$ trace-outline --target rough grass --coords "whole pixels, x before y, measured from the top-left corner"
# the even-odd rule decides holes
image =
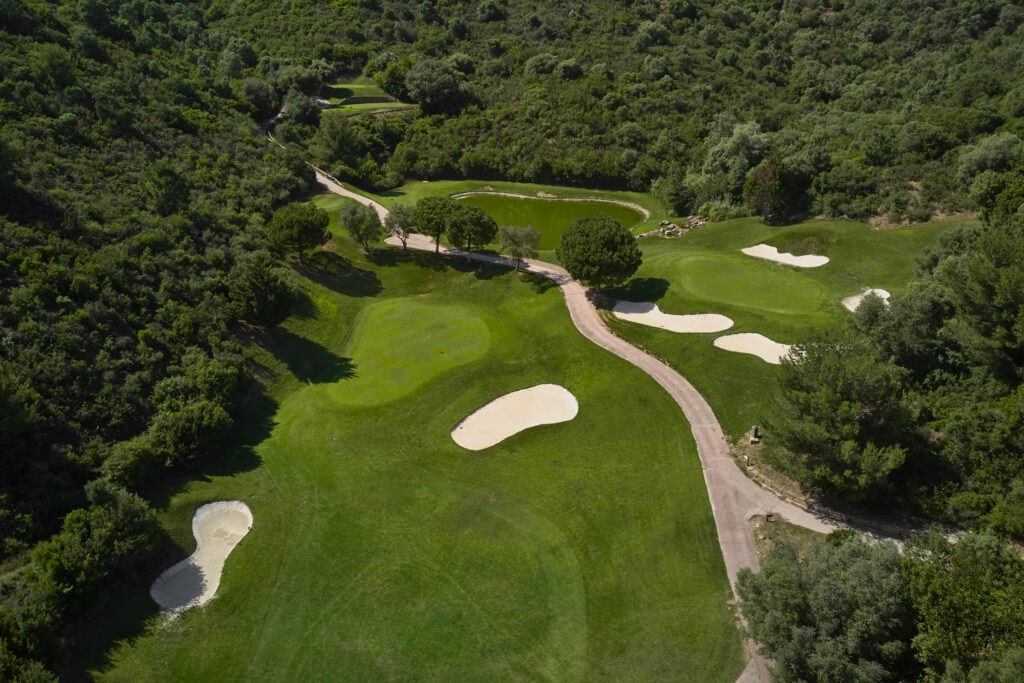
[[[812,220],[794,226],[770,227],[751,217],[703,226],[678,239],[645,238],[640,241],[645,260],[632,283],[614,293],[623,298],[656,301],[666,313],[721,313],[733,319],[736,325],[725,333],[757,332],[783,343],[794,343],[814,330],[851,319],[849,314],[840,301],[866,287],[880,287],[897,293],[912,279],[914,259],[925,246],[935,243],[951,221],[891,230],[873,230],[866,224],[849,221]],[[772,399],[778,369],[752,356],[716,349],[711,343],[719,334],[677,334],[618,320],[608,315],[608,324],[621,336],[644,347],[665,360],[687,377],[710,403],[728,436],[740,439],[752,424],[762,424]],[[763,242],[797,254],[817,253],[831,257],[830,263],[818,268],[795,268],[743,255],[739,249]]]
[[[641,372],[590,343],[574,330],[558,289],[540,288],[525,274],[434,259],[418,262],[394,249],[370,262],[343,235],[335,239],[337,266],[371,273],[381,284],[374,296],[349,296],[330,279],[305,281],[306,302],[271,338],[288,341],[253,353],[272,381],[273,429],[255,448],[260,464],[249,471],[191,481],[169,498],[160,518],[186,555],[193,547],[189,526],[194,506],[213,499],[243,499],[254,512],[254,528],[228,559],[217,598],[167,624],[155,618],[141,636],[122,642],[93,674],[104,680],[362,680],[390,678],[408,680],[650,680],[683,675],[690,680],[734,682],[743,665],[741,639],[727,601],[731,596],[689,427],[665,392]],[[581,409],[574,421],[529,429],[488,450],[470,453],[453,444],[451,426],[496,396],[542,382],[560,382],[577,396]],[[332,399],[359,394],[358,405]]]

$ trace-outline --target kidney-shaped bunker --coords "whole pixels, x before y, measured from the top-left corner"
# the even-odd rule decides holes
[[[249,507],[240,501],[219,501],[200,506],[194,513],[192,525],[193,534],[197,541],[197,548],[190,557],[176,564],[162,573],[151,586],[150,595],[165,611],[177,614],[192,606],[204,604],[213,597],[219,585],[222,570],[227,557],[238,543],[249,531],[254,521]]]
[[[538,425],[559,423],[573,419],[578,411],[578,403],[574,395],[562,386],[551,384],[541,384],[504,395],[483,406],[456,425],[451,434],[454,441],[461,446],[470,450],[481,450],[492,446],[521,431]]]

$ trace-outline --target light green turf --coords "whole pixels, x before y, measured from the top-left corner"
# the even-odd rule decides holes
[[[651,214],[650,218],[632,225],[634,232],[642,232],[655,226],[662,220],[671,218],[662,205],[649,194],[623,191],[594,190],[551,185],[490,181],[461,180],[451,181],[444,180],[427,182],[417,181],[408,182],[401,187],[376,195],[356,190],[365,195],[373,198],[388,207],[396,203],[413,204],[423,197],[447,195],[471,191],[492,191],[537,196],[541,193],[558,197],[572,197],[579,198],[596,197],[626,201],[638,204],[648,210]]]
[[[542,234],[537,247],[542,250],[553,250],[558,246],[562,234],[568,225],[579,218],[604,213],[614,218],[626,227],[637,225],[643,218],[642,214],[632,209],[619,205],[606,202],[560,202],[541,199],[529,199],[492,195],[471,195],[459,199],[459,201],[481,208],[493,217],[500,226],[532,226]]]
[[[354,340],[345,351],[354,364],[352,379],[329,385],[328,397],[338,404],[352,406],[369,406],[390,402],[409,393],[433,378],[453,368],[480,358],[490,346],[490,334],[487,326],[479,317],[459,306],[427,304],[405,298],[383,300],[363,308],[355,322],[352,335]]]
[[[398,111],[411,110],[416,109],[418,105],[399,102],[363,102],[365,103],[347,104],[341,104],[324,111],[323,115],[330,116],[337,115],[350,116],[365,113],[390,113]]]
[[[378,97],[391,98],[372,79],[363,77],[324,86],[321,92],[321,96],[329,100],[333,104],[338,104],[350,97]]]
[[[184,556],[194,549],[189,523],[195,506],[213,499],[242,499],[254,512],[254,527],[228,560],[216,599],[168,623],[154,618],[142,634],[124,640],[91,670],[99,680],[431,680],[660,680],[673,677],[733,683],[743,667],[741,636],[728,603],[730,594],[700,466],[688,426],[674,402],[647,375],[582,338],[572,325],[559,292],[520,272],[383,249],[368,261],[345,235],[334,241],[349,264],[338,267],[371,273],[381,284],[376,296],[351,296],[305,280],[306,302],[253,356],[273,398],[266,425],[255,408],[248,435],[259,461],[243,471],[197,478],[172,491],[159,516]],[[455,445],[449,432],[462,418],[499,395],[543,382],[561,383],[579,399],[579,414],[569,422],[532,428],[478,453]],[[371,382],[359,374],[374,363],[407,369],[403,378]],[[330,400],[359,384],[360,406]],[[125,599],[144,600],[149,578]],[[338,372],[347,357],[354,363],[355,378]]]
[[[778,368],[752,356],[714,348],[712,340],[721,335],[749,332],[759,333],[781,343],[794,343],[814,331],[850,320],[851,315],[841,304],[842,299],[870,287],[899,292],[912,279],[914,259],[925,246],[934,244],[951,222],[942,222],[891,230],[875,230],[866,224],[852,221],[811,220],[794,226],[770,227],[753,217],[699,227],[679,239],[643,238],[640,243],[645,260],[632,284],[616,293],[624,298],[656,301],[664,313],[719,313],[730,317],[736,325],[724,332],[712,334],[679,334],[621,321],[606,313],[607,322],[617,334],[664,359],[692,382],[713,408],[727,435],[740,439],[752,424],[761,424],[772,402]],[[747,256],[739,250],[762,242],[777,247],[782,252],[823,254],[831,261],[818,268],[797,268]]]

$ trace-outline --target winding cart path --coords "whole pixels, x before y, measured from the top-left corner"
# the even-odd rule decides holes
[[[520,268],[553,280],[563,293],[573,324],[587,339],[643,370],[664,388],[680,407],[690,425],[696,443],[728,578],[734,594],[738,571],[745,568],[757,571],[758,565],[748,519],[754,516],[775,513],[791,523],[826,534],[837,528],[837,524],[784,501],[758,486],[741,472],[730,456],[725,436],[710,406],[689,381],[669,366],[613,334],[603,323],[584,286],[570,277],[567,271],[556,265],[528,258]],[[348,190],[318,170],[318,179],[330,190],[374,208],[383,221],[388,212],[384,206],[368,198]],[[738,683],[750,683],[769,680],[764,659],[756,653],[756,647],[751,643],[753,655]],[[464,256],[480,261],[515,267],[515,260],[493,255],[464,252],[441,245],[440,253]],[[408,248],[433,251],[436,245],[431,237],[415,234],[408,239]],[[396,238],[388,238],[387,244],[402,245]]]

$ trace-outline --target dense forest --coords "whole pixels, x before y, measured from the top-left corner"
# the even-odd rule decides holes
[[[285,315],[295,273],[273,250],[264,228],[281,206],[308,197],[315,185],[305,159],[367,189],[393,188],[407,179],[459,178],[504,179],[651,191],[674,213],[722,218],[756,212],[777,223],[805,213],[920,222],[939,212],[978,210],[986,227],[951,234],[940,251],[922,256],[919,281],[888,309],[868,304],[851,328],[805,344],[806,363],[786,367],[781,393],[797,417],[777,429],[790,451],[788,471],[805,483],[870,505],[868,491],[883,490],[933,517],[1024,536],[1024,470],[1020,467],[1023,357],[1024,174],[1020,138],[1024,133],[1024,7],[1021,2],[922,0],[901,3],[809,0],[546,3],[493,0],[474,2],[343,0],[157,2],[152,0],[1,0],[0,5],[0,652],[0,677],[45,681],[74,637],[74,620],[112,591],[102,586],[148,561],[163,542],[146,494],[151,483],[212,456],[231,434],[246,402],[259,392],[246,354],[249,325],[271,326]],[[327,82],[366,74],[395,98],[419,104],[416,111],[350,118],[322,111],[313,99]],[[823,402],[804,398],[834,373],[850,379],[832,399],[832,433],[804,433]],[[258,124],[284,109],[276,133],[287,149],[268,143]]]

